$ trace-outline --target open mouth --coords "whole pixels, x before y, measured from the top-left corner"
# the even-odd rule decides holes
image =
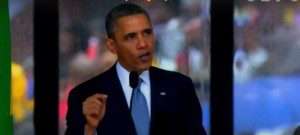
[[[150,60],[150,55],[151,57],[150,52],[147,52],[138,57],[140,61],[145,62],[146,62]]]

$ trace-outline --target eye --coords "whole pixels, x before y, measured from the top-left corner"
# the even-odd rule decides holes
[[[123,39],[127,40],[131,40],[135,39],[135,35],[134,34],[130,34],[128,35]]]
[[[143,32],[145,36],[146,35],[151,35],[152,34],[152,30],[150,29],[148,29]]]

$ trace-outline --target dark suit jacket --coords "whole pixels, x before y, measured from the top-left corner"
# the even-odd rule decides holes
[[[206,135],[205,131],[202,125],[202,114],[201,107],[197,98],[192,81],[191,79],[179,73],[167,71],[153,67],[149,69],[151,88],[151,112],[150,135]],[[136,135],[135,127],[119,80],[116,71],[116,65],[115,65],[107,71],[79,85],[70,92],[68,102],[67,125],[66,135],[84,135],[84,125],[87,123],[82,111],[82,102],[88,97],[97,93],[103,93],[108,94],[106,113],[102,120],[97,127],[97,135]]]

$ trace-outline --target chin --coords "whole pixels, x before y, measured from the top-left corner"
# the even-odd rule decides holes
[[[151,67],[151,63],[146,63],[148,64],[143,64],[139,66],[138,70],[140,71],[144,71],[149,69]]]

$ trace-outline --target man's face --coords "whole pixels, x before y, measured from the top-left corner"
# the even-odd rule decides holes
[[[143,71],[148,69],[151,65],[153,55],[154,45],[154,40],[153,31],[151,26],[145,14],[137,14],[135,15],[127,16],[119,18],[116,22],[114,29],[114,37],[111,42],[113,42],[112,46],[114,47],[112,52],[116,53],[119,61],[123,67],[130,71],[136,71],[140,73]]]

